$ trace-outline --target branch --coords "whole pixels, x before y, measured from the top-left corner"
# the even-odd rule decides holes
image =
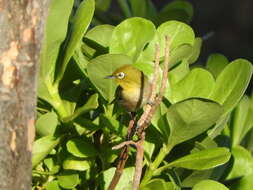
[[[168,36],[165,36],[165,43],[166,41],[165,50],[165,59],[163,67],[163,71],[162,82],[161,87],[160,87],[158,96],[155,98],[155,95],[157,82],[159,71],[158,73],[159,65],[159,58],[160,60],[159,53],[159,48],[156,48],[156,52],[154,70],[154,76],[151,89],[152,89],[152,93],[149,99],[150,102],[154,102],[154,104],[148,104],[146,108],[145,109],[144,113],[141,117],[138,122],[138,135],[140,139],[136,144],[137,144],[137,150],[136,161],[135,172],[133,182],[133,186],[132,190],[138,190],[139,188],[142,171],[142,166],[144,154],[144,150],[143,146],[145,137],[145,131],[144,131],[150,123],[153,116],[157,108],[160,104],[162,100],[165,90],[167,86],[169,57],[169,40]]]
[[[153,79],[151,85],[151,94],[149,98],[148,103],[145,107],[144,111],[137,123],[137,134],[140,139],[136,142],[132,141],[131,139],[133,135],[134,125],[135,121],[131,120],[129,124],[128,129],[127,141],[124,142],[118,145],[113,147],[113,149],[119,149],[123,147],[120,157],[118,165],[108,190],[114,190],[121,176],[126,162],[128,157],[129,145],[133,145],[137,148],[136,160],[136,164],[132,190],[138,190],[142,173],[142,169],[144,153],[144,147],[145,133],[144,131],[150,123],[153,116],[157,108],[160,104],[162,100],[165,90],[167,86],[168,68],[169,60],[169,40],[168,36],[165,36],[166,45],[165,50],[165,59],[163,69],[162,83],[157,96],[156,92],[158,81],[159,70],[160,52],[160,48],[158,44],[156,44],[155,49],[155,55],[154,72]]]
[[[144,144],[145,136],[145,132],[143,131],[142,135],[141,133],[141,138],[136,144],[137,151],[136,158],[135,168],[135,172],[133,180],[133,185],[132,190],[138,190],[139,188],[140,181],[142,172],[143,159],[144,155]]]
[[[125,145],[122,150],[120,154],[119,159],[116,170],[115,171],[113,178],[108,188],[108,190],[114,190],[123,172],[123,170],[125,166],[125,164],[128,158],[129,146],[127,145]],[[128,133],[126,139],[130,139],[130,135],[132,134],[132,130],[135,122],[133,118],[132,120],[130,120],[128,127]]]

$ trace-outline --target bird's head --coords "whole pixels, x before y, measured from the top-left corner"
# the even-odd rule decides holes
[[[125,65],[123,65],[123,66],[115,70],[112,74],[112,75],[107,76],[106,78],[110,78],[115,80],[117,84],[121,86],[123,89],[130,88],[139,88],[141,84],[141,71],[140,71],[133,66],[129,64]]]

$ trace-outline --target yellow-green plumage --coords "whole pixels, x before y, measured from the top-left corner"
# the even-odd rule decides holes
[[[130,112],[134,112],[139,108],[143,106],[147,101],[149,97],[150,93],[150,84],[147,77],[140,71],[133,66],[131,65],[124,65],[114,71],[110,78],[113,78],[120,87],[120,97],[119,104],[123,106],[126,110]]]

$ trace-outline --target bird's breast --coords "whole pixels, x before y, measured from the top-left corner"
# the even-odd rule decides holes
[[[146,103],[149,96],[149,88],[146,87],[146,86],[143,88],[136,88],[122,89],[121,94],[121,99],[120,104],[124,107],[125,107],[127,111],[132,112],[136,111],[137,109],[141,107]]]

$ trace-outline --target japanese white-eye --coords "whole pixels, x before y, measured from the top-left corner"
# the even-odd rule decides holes
[[[119,86],[117,91],[119,92],[119,104],[123,106],[128,112],[134,112],[146,104],[148,99],[150,95],[151,86],[147,77],[139,70],[133,66],[129,64],[127,64],[115,70],[112,74],[112,75],[105,77],[107,78],[111,78],[115,80],[115,81]]]

